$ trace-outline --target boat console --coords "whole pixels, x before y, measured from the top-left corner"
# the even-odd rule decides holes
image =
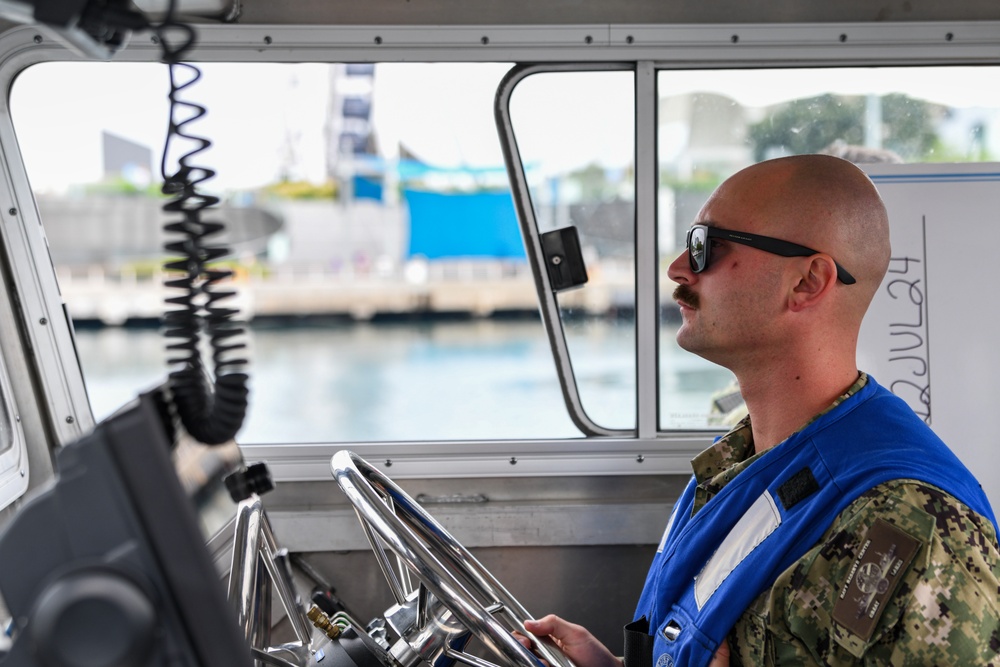
[[[162,388],[147,393],[96,427],[92,433],[58,451],[56,480],[27,500],[0,537],[0,562],[17,565],[0,570],[0,591],[12,615],[12,647],[0,661],[1,667],[152,667],[168,665],[246,667],[254,663],[296,667],[383,667],[449,666],[457,662],[475,667],[495,667],[494,663],[466,650],[473,638],[502,665],[540,667],[539,657],[522,647],[510,634],[514,630],[527,634],[522,623],[530,615],[479,562],[397,485],[351,451],[340,451],[332,461],[333,475],[354,506],[397,603],[365,626],[345,613],[328,614],[315,605],[306,612],[301,604],[257,494],[250,490],[238,511],[228,603],[221,578],[208,553],[193,504],[181,484],[171,459],[173,433]],[[269,647],[271,599],[271,582],[298,640]],[[539,642],[539,654],[556,667],[573,667],[560,653]]]
[[[0,538],[0,590],[14,620],[12,648],[0,664],[46,667],[196,665],[243,667],[252,664],[248,647],[240,636],[218,575],[205,547],[193,505],[180,484],[171,460],[162,393],[158,390],[141,395],[135,403],[102,422],[88,435],[57,451],[55,481],[25,502]]]

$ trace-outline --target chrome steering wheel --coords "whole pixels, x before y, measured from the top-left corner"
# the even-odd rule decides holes
[[[552,667],[575,667],[547,638],[537,638],[524,629],[523,621],[533,618],[479,562],[434,519],[392,481],[353,452],[343,450],[332,456],[331,467],[336,481],[352,503],[398,605],[386,612],[386,618],[402,639],[389,651],[404,667],[411,667],[423,660],[432,667],[445,667],[456,661],[474,667],[498,667],[493,663],[463,651],[471,631],[506,667],[543,667],[542,657]],[[514,630],[532,639],[538,655],[524,648],[510,633]],[[396,556],[398,570],[391,565],[386,548]],[[410,582],[411,572],[419,582],[416,588]]]

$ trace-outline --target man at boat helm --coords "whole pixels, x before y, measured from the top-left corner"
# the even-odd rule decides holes
[[[648,575],[633,622],[626,629],[626,667],[720,667],[724,665],[1000,665],[1000,550],[994,513],[975,478],[905,403],[856,368],[856,345],[862,319],[887,270],[890,257],[888,214],[870,179],[852,163],[831,156],[809,155],[768,160],[739,171],[712,194],[687,234],[687,250],[668,268],[683,321],[676,338],[681,347],[732,370],[738,381],[750,415],[692,462],[694,476],[674,508]],[[578,667],[621,667],[623,662],[582,627],[551,615],[525,624],[536,635],[549,636]]]

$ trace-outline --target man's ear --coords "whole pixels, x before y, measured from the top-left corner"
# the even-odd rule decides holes
[[[808,257],[802,258],[801,263],[797,265],[798,271],[795,275],[796,283],[789,295],[789,309],[794,312],[798,312],[814,306],[821,302],[833,288],[837,280],[837,274],[835,262],[830,256],[822,253]]]

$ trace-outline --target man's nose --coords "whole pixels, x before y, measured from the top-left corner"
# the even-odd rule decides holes
[[[668,267],[667,274],[670,279],[677,283],[691,284],[697,280],[696,275],[691,271],[689,257],[689,252],[685,249]]]

